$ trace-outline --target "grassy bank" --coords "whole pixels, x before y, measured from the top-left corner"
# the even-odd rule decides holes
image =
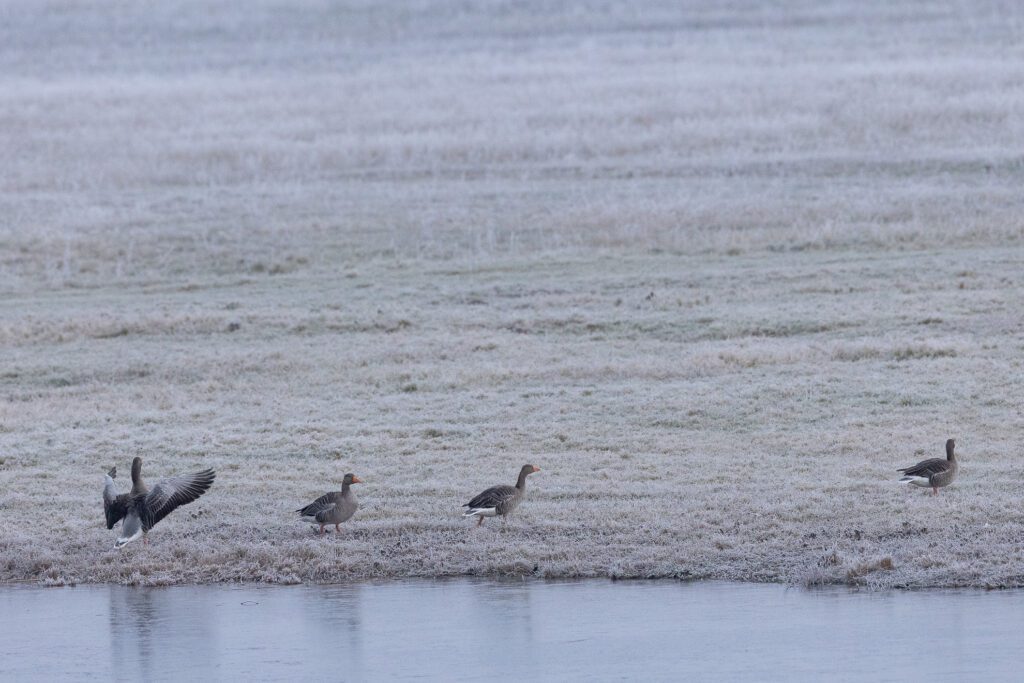
[[[0,581],[88,582],[331,581],[353,578],[461,574],[713,578],[891,586],[1023,585],[1024,535],[1020,505],[1022,292],[1024,72],[1019,10],[982,3],[741,3],[728,6],[594,3],[556,9],[529,2],[481,9],[434,0],[409,3],[248,3],[244,6],[4,3],[0,59],[0,216]],[[160,523],[150,544],[116,552],[101,519],[102,474],[143,455],[149,479],[209,466],[219,471],[211,493]],[[356,488],[363,505],[342,538],[316,538],[292,511],[337,483],[349,470],[368,482]],[[484,486],[511,481],[526,461],[542,466],[515,518],[474,531],[458,508]],[[961,479],[935,499],[896,485],[896,468],[941,453],[946,437],[958,438]]]

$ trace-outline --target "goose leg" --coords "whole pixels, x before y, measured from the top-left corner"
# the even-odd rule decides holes
[[[320,535],[324,535],[325,531],[324,530],[325,526],[324,524],[320,524],[320,528],[319,533]]]
[[[336,530],[336,532],[340,533],[340,528],[339,524],[335,524]]]
[[[478,522],[477,526],[479,527],[482,526],[483,523],[485,518],[482,516],[478,516]]]
[[[145,534],[143,535],[144,545],[148,545],[149,543],[148,539],[148,535]]]
[[[933,495],[938,495],[938,489],[937,487],[933,487]]]

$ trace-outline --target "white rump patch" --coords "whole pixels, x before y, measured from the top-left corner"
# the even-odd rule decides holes
[[[464,516],[496,517],[497,515],[496,508],[492,507],[490,508],[473,508],[464,513]]]
[[[116,539],[115,544],[115,548],[120,548],[126,545],[131,542],[136,540],[143,535],[143,531],[140,526],[135,532],[135,533],[128,537],[123,536]],[[123,524],[122,527],[123,530]]]

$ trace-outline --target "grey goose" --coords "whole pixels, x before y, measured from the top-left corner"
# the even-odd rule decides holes
[[[934,495],[938,495],[938,489],[949,485],[956,478],[958,471],[958,462],[954,453],[955,443],[954,439],[948,439],[946,443],[946,458],[933,458],[922,461],[911,467],[898,469],[903,475],[899,481],[921,487],[931,487]]]
[[[477,526],[482,525],[486,517],[504,516],[512,512],[522,500],[525,494],[527,476],[540,470],[540,468],[530,464],[525,464],[521,469],[515,486],[502,485],[490,487],[475,497],[468,503],[463,506],[469,508],[464,514],[465,517],[477,517],[478,521]]]
[[[108,529],[112,529],[118,521],[122,521],[120,533],[115,542],[115,547],[120,548],[140,537],[148,544],[148,532],[162,519],[178,507],[193,502],[209,489],[215,478],[215,470],[209,469],[191,474],[167,478],[159,481],[149,490],[141,476],[142,458],[134,457],[131,470],[132,488],[128,493],[118,493],[114,480],[116,476],[116,466],[105,475],[103,495],[105,517]]]
[[[351,489],[352,484],[364,482],[352,473],[346,473],[343,478],[341,491],[329,492],[297,511],[302,518],[306,518],[319,524],[320,534],[323,535],[325,526],[332,523],[340,533],[340,524],[350,519],[358,508],[358,503]]]

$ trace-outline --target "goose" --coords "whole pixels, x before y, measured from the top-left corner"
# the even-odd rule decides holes
[[[954,439],[948,439],[946,443],[946,459],[938,458],[933,458],[922,461],[912,467],[897,469],[903,473],[900,483],[911,484],[922,487],[932,487],[933,495],[937,495],[939,487],[944,487],[952,483],[958,472],[958,462],[954,453],[955,443]]]
[[[302,518],[309,518],[319,524],[320,534],[323,535],[325,526],[329,524],[334,524],[337,532],[341,532],[339,524],[345,522],[351,518],[358,508],[358,503],[350,487],[354,483],[365,483],[352,473],[346,473],[343,479],[341,491],[329,492],[297,511]]]
[[[191,474],[161,479],[149,490],[141,476],[142,458],[134,457],[131,468],[132,488],[128,493],[118,493],[114,480],[116,476],[116,466],[106,473],[103,493],[104,511],[108,530],[112,529],[117,522],[123,520],[120,533],[115,542],[115,548],[121,548],[140,537],[148,544],[148,532],[162,519],[179,506],[193,502],[209,489],[215,477],[215,470],[209,469]]]
[[[477,526],[481,526],[486,517],[505,516],[514,510],[522,500],[525,494],[527,476],[540,470],[540,468],[530,464],[526,464],[521,469],[515,486],[502,485],[494,486],[485,490],[463,506],[470,508],[462,516],[467,517],[477,516],[478,520]]]

